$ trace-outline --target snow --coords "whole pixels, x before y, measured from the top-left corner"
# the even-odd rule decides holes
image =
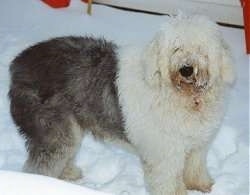
[[[7,171],[0,171],[0,173],[1,193],[5,195],[26,195],[30,194],[43,195],[49,194],[58,195],[80,195],[78,194],[87,195],[109,195],[106,193],[100,192],[85,188],[60,180],[49,177],[42,176],[22,173],[18,173]],[[7,180],[5,179],[8,178]]]
[[[134,44],[145,44],[164,21],[169,19],[165,16],[157,16],[123,11],[99,5],[93,5],[93,15],[89,16],[85,14],[86,6],[79,0],[73,0],[70,7],[61,9],[51,9],[40,1],[26,0],[21,3],[17,0],[2,0],[0,8],[0,171],[0,194],[6,195],[27,194],[56,194],[102,194],[101,191],[119,195],[147,195],[143,178],[143,173],[139,159],[136,155],[123,150],[111,144],[94,141],[92,135],[87,135],[83,141],[82,146],[77,157],[77,163],[83,170],[84,178],[72,184],[43,176],[30,175],[21,173],[21,168],[27,156],[24,145],[24,141],[18,133],[9,113],[9,102],[7,96],[9,84],[9,76],[8,69],[10,61],[22,50],[32,44],[55,36],[74,35],[92,35],[98,37],[102,36],[121,45]],[[238,79],[232,91],[228,109],[222,127],[209,151],[208,160],[209,170],[215,180],[211,195],[247,195],[249,184],[248,159],[249,146],[248,142],[249,138],[248,134],[249,122],[248,112],[249,104],[249,71],[248,58],[244,53],[244,37],[243,30],[230,28],[220,27],[225,38],[232,48]],[[189,195],[202,195],[203,193],[189,190]],[[94,191],[88,191],[91,187]]]

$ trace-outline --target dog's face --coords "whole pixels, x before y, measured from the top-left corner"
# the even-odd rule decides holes
[[[146,82],[151,86],[155,88],[163,88],[172,87],[177,93],[181,93],[187,96],[196,97],[206,93],[206,91],[217,85],[230,84],[234,81],[234,76],[232,66],[232,60],[228,48],[223,40],[216,24],[202,16],[194,16],[192,17],[173,19],[159,31],[146,49],[143,57],[144,69],[144,74]]]
[[[187,95],[193,95],[198,94],[203,92],[207,89],[209,82],[209,78],[208,61],[207,56],[202,55],[199,51],[189,51],[183,48],[179,47],[175,49],[175,50],[170,58],[169,63],[169,67],[168,71],[172,86],[177,90]],[[194,52],[195,54],[191,53]]]

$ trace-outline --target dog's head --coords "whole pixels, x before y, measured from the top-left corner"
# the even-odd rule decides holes
[[[234,75],[231,56],[229,50],[220,33],[216,24],[203,16],[193,16],[191,17],[179,17],[171,19],[156,35],[147,47],[144,52],[142,59],[144,66],[144,76],[147,83],[154,88],[162,88],[171,86],[178,92],[183,93],[189,96],[194,96],[205,92],[216,85],[233,83],[234,79]]]

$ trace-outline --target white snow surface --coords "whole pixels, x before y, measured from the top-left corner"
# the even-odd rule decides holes
[[[6,195],[34,195],[32,194],[39,195],[75,195],[108,195],[110,194],[82,187],[78,185],[72,184],[71,183],[45,176],[28,174],[18,172],[4,171],[0,171],[0,178],[1,188],[0,190],[1,194]]]
[[[120,45],[135,44],[144,44],[149,41],[160,26],[169,17],[143,14],[124,11],[99,5],[93,5],[93,16],[86,15],[86,5],[79,0],[72,0],[70,7],[61,9],[52,9],[40,1],[28,0],[23,1],[17,0],[2,0],[0,6],[0,171],[0,195],[17,195],[50,194],[57,195],[65,194],[80,195],[104,194],[99,191],[120,195],[144,195],[148,194],[146,190],[139,158],[135,155],[107,143],[96,142],[90,134],[85,137],[77,157],[77,163],[83,170],[84,178],[72,184],[47,177],[21,173],[22,166],[27,156],[24,145],[24,140],[18,133],[9,113],[9,101],[7,96],[9,85],[9,74],[8,70],[11,60],[21,51],[34,43],[54,37],[69,35],[91,35],[97,37],[104,37],[115,42]],[[237,73],[237,80],[232,91],[227,112],[219,133],[210,149],[207,162],[211,175],[216,180],[210,195],[249,195],[249,133],[249,69],[248,58],[244,53],[244,37],[243,30],[230,28],[220,27],[223,34],[232,49],[235,60],[235,69]],[[189,195],[199,195],[204,194],[196,191],[188,191]],[[94,191],[87,189],[91,187]]]

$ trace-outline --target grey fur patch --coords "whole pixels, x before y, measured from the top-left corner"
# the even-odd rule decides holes
[[[117,58],[116,53],[117,47],[112,42],[108,42],[103,39],[97,39],[86,37],[64,37],[53,39],[39,43],[25,50],[14,59],[10,67],[11,81],[9,96],[11,104],[11,113],[15,123],[19,129],[20,133],[26,137],[29,156],[25,166],[25,171],[59,177],[65,167],[75,154],[79,144],[72,128],[72,119],[81,127],[82,131],[91,130],[95,136],[100,137],[111,136],[126,140],[126,136],[124,132],[121,111],[118,103],[117,90],[115,85],[115,81],[117,70]]]

